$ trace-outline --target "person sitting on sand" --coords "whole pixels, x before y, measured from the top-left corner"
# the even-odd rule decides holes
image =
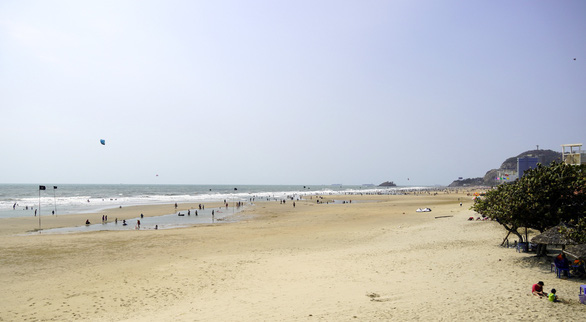
[[[554,289],[552,289],[548,296],[549,301],[554,302],[559,302],[559,301],[556,294],[556,290]]]
[[[85,223],[86,225],[90,225],[90,222],[88,218]]]
[[[586,272],[583,261],[579,259],[576,259],[573,263],[572,267],[573,269],[572,274],[580,277],[586,274]]]
[[[532,288],[532,294],[540,297],[540,298],[544,296],[548,296],[548,294],[544,292],[543,291],[543,287],[544,283],[541,281],[539,281],[539,282],[533,285]]]

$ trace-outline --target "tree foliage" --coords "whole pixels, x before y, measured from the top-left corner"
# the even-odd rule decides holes
[[[523,177],[510,184],[503,184],[492,190],[487,192],[484,198],[475,203],[472,209],[481,214],[496,220],[510,232],[518,236],[522,242],[523,238],[518,229],[522,227],[535,229],[541,232],[562,222],[577,223],[582,219],[583,223],[582,227],[586,226],[584,219],[586,215],[586,166],[567,165],[563,163],[554,162],[547,166],[539,164],[536,168],[525,172]],[[585,230],[576,229],[568,232],[568,234],[579,234]]]
[[[562,227],[561,232],[565,234],[567,238],[573,240],[579,244],[586,244],[586,219],[584,216],[582,219],[570,221],[570,225],[571,224],[575,225],[569,228]]]

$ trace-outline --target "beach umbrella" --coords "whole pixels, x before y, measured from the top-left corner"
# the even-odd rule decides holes
[[[563,252],[575,258],[584,259],[586,259],[586,244],[578,244],[580,245],[576,245],[568,246]]]
[[[555,245],[574,245],[579,244],[573,240],[568,238],[558,231],[563,227],[570,228],[571,226],[564,223],[561,224],[553,227],[545,231],[541,234],[536,236],[531,239],[531,242],[538,244]]]

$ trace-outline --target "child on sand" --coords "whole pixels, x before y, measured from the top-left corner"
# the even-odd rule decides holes
[[[549,295],[543,291],[543,287],[544,283],[541,281],[539,281],[539,282],[533,285],[532,288],[532,294],[540,297],[547,296]]]
[[[548,296],[549,301],[554,302],[559,302],[559,301],[556,294],[556,290],[554,289],[552,289]]]

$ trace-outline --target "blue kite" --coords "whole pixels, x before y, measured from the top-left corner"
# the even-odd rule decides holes
[[[105,140],[103,139],[101,139],[100,142],[102,145],[105,145]]]

